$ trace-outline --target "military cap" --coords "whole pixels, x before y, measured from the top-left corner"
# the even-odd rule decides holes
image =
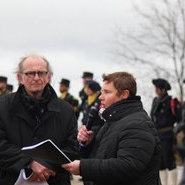
[[[95,92],[100,90],[101,88],[98,82],[91,80],[93,81],[88,81],[87,83],[87,87],[91,89],[91,90]]]
[[[69,87],[70,84],[70,80],[66,79],[63,78],[60,83],[61,84],[66,85],[64,86]]]
[[[93,78],[93,73],[89,72],[83,72],[83,74],[82,78]]]
[[[7,90],[12,91],[13,91],[13,85],[9,84],[7,84]]]
[[[155,86],[161,89],[167,90],[165,91],[171,90],[171,87],[168,81],[164,79],[160,78],[156,79],[153,79],[152,82]]]
[[[3,82],[7,83],[7,77],[3,76],[0,76],[0,82]]]

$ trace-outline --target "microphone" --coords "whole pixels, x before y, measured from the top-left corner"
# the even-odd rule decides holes
[[[92,106],[90,111],[88,115],[88,119],[86,125],[87,130],[89,131],[93,125],[94,120],[96,117],[97,115],[98,117],[99,108],[96,106]],[[79,146],[81,147],[85,147],[85,142],[79,142]]]
[[[87,131],[88,130],[90,130],[93,124],[93,122],[96,116],[98,116],[98,111],[99,111],[97,107],[93,106],[92,106],[90,111],[88,115],[88,120],[86,124]]]

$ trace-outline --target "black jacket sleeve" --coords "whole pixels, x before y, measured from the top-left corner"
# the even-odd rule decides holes
[[[19,148],[15,145],[8,143],[7,138],[6,140],[6,136],[5,127],[3,126],[3,122],[0,118],[0,166],[2,171],[6,170],[8,172],[14,172],[19,173],[20,169],[21,169],[27,166],[31,161],[32,160],[28,157],[27,157],[22,153],[20,148]]]
[[[65,143],[65,146],[61,149],[65,152],[66,156],[67,154],[71,160],[78,159],[79,157],[78,151],[77,134],[77,124],[76,117],[74,113],[74,110],[71,115],[71,121],[70,119],[68,123],[68,127],[67,131],[68,131]]]
[[[152,134],[146,129],[141,127],[139,128],[132,128],[122,131],[119,138],[117,152],[117,157],[113,158],[105,159],[82,159],[80,162],[80,169],[82,177],[86,180],[100,182],[108,183],[112,182],[113,184],[126,182],[132,179],[139,177],[146,168],[150,161],[152,157],[154,151],[155,145],[155,140]]]

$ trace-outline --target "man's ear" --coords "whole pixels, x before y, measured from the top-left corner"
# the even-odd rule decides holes
[[[52,74],[50,72],[48,75],[48,83],[51,83]]]
[[[17,77],[19,84],[22,84],[23,80],[22,76],[19,72],[17,75]]]
[[[130,94],[129,90],[124,90],[122,95],[123,99],[127,99],[130,95]]]

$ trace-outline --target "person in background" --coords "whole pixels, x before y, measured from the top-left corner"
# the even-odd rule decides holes
[[[83,113],[82,120],[82,125],[86,125],[86,127],[91,127],[90,129],[92,130],[94,135],[95,135],[104,123],[104,122],[100,117],[99,115],[100,103],[99,97],[101,93],[100,92],[101,88],[98,82],[92,80],[86,82],[86,90],[87,98],[83,105],[82,112]],[[84,185],[91,185],[89,182],[83,181]],[[87,126],[89,123],[90,121],[91,123],[91,125]],[[84,179],[80,178],[81,181]],[[80,157],[83,157],[83,153],[82,156]]]
[[[87,81],[89,81],[93,80],[93,73],[91,72],[86,72],[88,71],[84,72],[83,71],[82,80],[83,84],[83,88],[80,90],[79,95],[79,96],[81,100],[81,102],[78,109],[79,111],[79,115],[81,111],[82,113],[83,111],[84,103],[85,103],[87,99],[87,93],[86,95],[87,86],[86,88]],[[79,178],[79,181],[82,181],[82,178]]]
[[[4,94],[7,94],[7,77],[4,76],[0,76],[0,96]]]
[[[79,112],[82,112],[83,110],[84,104],[87,99],[87,93],[86,95],[87,86],[86,88],[87,81],[89,81],[93,80],[93,73],[89,72],[83,72],[82,78],[83,80],[83,87],[79,93],[79,96],[81,100],[81,104],[79,106]]]
[[[0,96],[1,96],[8,93],[7,90],[7,77],[3,76],[0,76]],[[3,179],[1,177],[0,179],[0,183],[1,185],[5,185],[5,183]]]
[[[157,96],[153,99],[153,101],[151,111],[151,117],[154,122],[155,125],[158,132],[162,147],[162,155],[160,167],[160,176],[162,184],[163,185],[176,185],[177,181],[177,177],[176,166],[173,148],[174,142],[174,135],[173,130],[175,122],[176,122],[180,121],[181,113],[181,107],[178,101],[176,100],[172,100],[172,97],[168,95],[168,91],[172,88],[171,87],[168,81],[164,79],[158,78],[160,79],[154,79],[152,82],[155,87],[155,92]],[[174,101],[173,106],[172,105],[172,101]]]
[[[78,99],[73,96],[69,93],[70,81],[71,80],[65,79],[63,78],[60,83],[60,90],[61,94],[60,98],[68,102],[73,108],[77,119],[78,119],[79,115],[78,104]]]
[[[183,133],[183,137],[181,137],[182,139],[180,145],[178,142],[177,145],[176,144],[175,148],[178,152],[179,153],[182,160],[184,164],[182,176],[181,180],[179,184],[180,185],[185,185],[185,159],[184,161],[185,157],[185,101],[182,106],[182,118],[180,122],[175,128],[175,132],[177,135],[181,132]],[[185,85],[185,78],[183,82]]]
[[[83,110],[82,125],[87,125],[89,118],[89,114],[93,112],[94,110],[95,114],[93,114],[93,121],[91,130],[93,130],[95,134],[103,124],[104,121],[101,119],[98,113],[100,108],[100,102],[99,97],[101,93],[101,91],[100,93],[101,88],[98,82],[97,82],[93,80],[91,81],[87,81],[86,88],[87,99],[84,103]]]
[[[8,94],[11,94],[13,91],[13,85],[9,84],[7,84],[7,90]]]
[[[80,150],[86,154],[87,158],[86,159],[76,160],[70,163],[62,165],[63,168],[74,174],[82,176],[84,180],[91,181],[91,185],[159,185],[160,181],[159,176],[159,170],[161,149],[158,135],[153,123],[143,108],[142,103],[139,96],[136,96],[137,88],[136,82],[133,76],[126,72],[117,72],[103,76],[103,85],[100,96],[101,104],[105,109],[101,115],[104,119],[105,123],[94,137],[92,130],[87,130],[84,124],[80,130],[77,138],[79,142],[84,142],[86,147],[84,147]]]
[[[29,181],[35,184],[46,180],[49,185],[70,185],[69,173],[66,171],[61,169],[59,165],[53,164],[49,162],[42,163],[35,160],[24,154],[21,150],[22,147],[33,145],[49,138],[73,160],[73,156],[76,157],[77,152],[77,142],[76,138],[77,134],[77,126],[75,114],[71,106],[66,102],[58,98],[50,83],[53,73],[50,65],[46,58],[36,55],[31,55],[22,58],[19,64],[16,72],[18,81],[20,85],[17,91],[14,93],[2,96],[0,103],[0,175],[3,180],[5,185],[14,185],[16,180],[17,179],[21,169],[24,169],[32,174]]]

